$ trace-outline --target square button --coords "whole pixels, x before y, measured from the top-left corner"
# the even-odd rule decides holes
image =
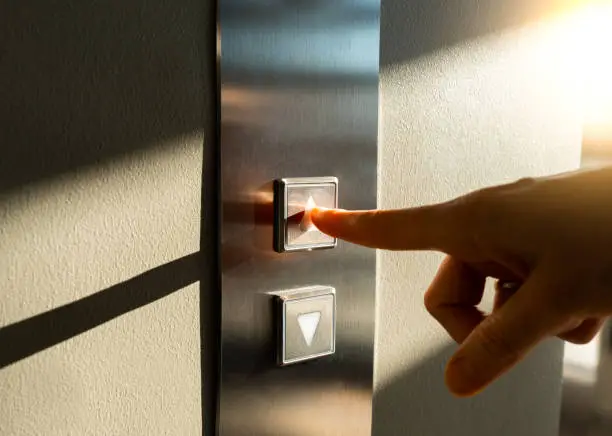
[[[335,291],[333,287],[316,286],[285,292],[278,296],[279,312],[279,335],[280,341],[278,349],[278,363],[282,366],[333,354],[335,350]]]
[[[337,208],[338,180],[334,177],[318,177],[316,178],[298,178],[280,179],[275,182],[275,236],[274,247],[277,252],[300,251],[336,247],[337,239],[320,232],[310,221],[309,211],[315,206],[330,208]]]

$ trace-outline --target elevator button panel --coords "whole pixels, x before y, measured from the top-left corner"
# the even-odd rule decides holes
[[[315,177],[311,178],[288,178],[276,180],[274,185],[275,207],[275,216],[274,247],[277,252],[303,251],[335,247],[337,243],[336,239],[321,232],[313,225],[310,219],[310,210],[316,206],[327,208],[336,208],[338,195],[338,180],[334,177]]]
[[[277,349],[277,363],[282,366],[313,359],[333,354],[335,350],[335,288],[325,286],[314,286],[280,293],[277,297],[278,311],[278,334],[279,341]]]

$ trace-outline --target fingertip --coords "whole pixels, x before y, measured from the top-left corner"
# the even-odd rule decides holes
[[[326,216],[329,209],[320,207],[315,207],[310,211],[310,215],[311,219],[315,225],[319,222],[324,220]]]
[[[320,217],[326,214],[330,209],[318,206],[316,206],[312,208],[310,213],[312,217]]]
[[[342,210],[338,209],[330,209],[322,207],[317,206],[311,210],[310,217],[313,224],[320,230],[325,233],[334,232],[334,227],[335,219]]]
[[[310,219],[315,228],[319,230],[324,233],[329,234],[329,230],[328,219],[330,215],[330,209],[325,208],[316,206],[312,209],[310,213]]]
[[[484,389],[486,385],[483,381],[479,379],[479,375],[469,361],[464,357],[454,356],[446,365],[444,377],[446,386],[453,395],[460,398],[465,398],[475,396]]]

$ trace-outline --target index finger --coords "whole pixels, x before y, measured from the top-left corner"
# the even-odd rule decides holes
[[[459,237],[453,217],[453,208],[449,203],[413,208],[390,210],[345,211],[347,210],[314,208],[311,213],[311,219],[314,225],[322,232],[349,242],[373,248],[393,250],[432,250],[447,251]]]

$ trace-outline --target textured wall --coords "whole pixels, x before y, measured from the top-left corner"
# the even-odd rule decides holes
[[[0,3],[0,291],[0,435],[193,435],[202,433],[199,283],[201,263],[200,244],[203,147],[206,111],[203,72],[204,58],[213,63],[213,54],[202,52],[201,42],[213,26],[208,4],[194,1],[25,1]]]
[[[212,41],[210,1],[25,1],[0,3],[0,238],[0,435],[200,434],[202,426],[200,352],[198,293],[199,265],[213,263],[200,250],[202,155],[203,132],[214,120],[202,102],[211,100],[201,66],[215,57],[201,50],[200,42]],[[573,99],[575,89],[571,53],[555,24],[535,24],[530,18],[556,10],[560,1],[533,2],[502,0],[417,1],[383,0],[380,206],[391,207],[435,202],[487,184],[575,167],[579,158],[580,127]],[[442,385],[442,367],[453,346],[422,308],[422,295],[440,260],[434,254],[380,254],[377,364],[374,427],[375,435],[556,435],[561,347],[554,341],[542,347],[527,362],[476,400],[452,400]]]
[[[398,207],[438,202],[486,185],[574,168],[579,164],[581,134],[578,78],[575,67],[574,49],[566,21],[550,16],[561,10],[561,2],[495,1],[491,0],[425,1],[383,0],[381,66],[382,117],[381,121],[379,206]],[[480,396],[467,400],[453,399],[443,385],[443,368],[454,347],[440,327],[430,318],[423,307],[423,293],[434,274],[440,259],[436,254],[379,253],[376,388],[374,412],[374,435],[508,435],[556,436],[558,432],[562,343],[554,341],[542,345],[530,358]]]

